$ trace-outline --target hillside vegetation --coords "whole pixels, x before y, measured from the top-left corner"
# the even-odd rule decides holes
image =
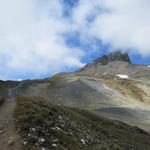
[[[0,107],[2,105],[5,100],[5,98],[4,97],[0,97]]]
[[[16,106],[15,111],[16,128],[21,136],[22,146],[23,150],[66,150],[64,149],[73,150],[128,150],[132,149],[137,150],[149,150],[150,144],[150,135],[142,130],[136,127],[132,127],[126,124],[122,123],[118,121],[114,121],[102,118],[93,113],[83,110],[75,108],[67,107],[60,105],[55,105],[50,103],[46,101],[42,98],[36,97],[18,97]]]

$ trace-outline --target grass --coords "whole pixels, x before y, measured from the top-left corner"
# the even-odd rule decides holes
[[[125,150],[129,149],[144,150],[148,150],[150,146],[150,135],[140,129],[136,127],[132,127],[118,121],[112,121],[98,116],[93,113],[84,110],[57,105],[52,104],[47,102],[41,98],[37,97],[17,97],[17,103],[15,111],[16,127],[20,134],[22,139],[22,146],[23,150],[42,150],[40,149],[47,150],[66,150],[64,149],[73,150]]]

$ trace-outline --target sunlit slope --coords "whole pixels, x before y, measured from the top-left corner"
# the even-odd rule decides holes
[[[54,103],[63,105],[76,107],[91,110],[96,112],[101,115],[103,115],[107,117],[124,121],[132,125],[138,125],[144,129],[149,130],[150,118],[149,119],[150,113],[150,95],[149,91],[150,87],[149,85],[142,82],[136,81],[129,79],[125,80],[123,79],[109,78],[107,77],[83,76],[71,74],[58,74],[47,80],[31,81],[25,81],[23,85],[18,89],[17,95],[30,96],[38,96],[43,97]],[[120,113],[120,109],[122,109],[123,113]]]

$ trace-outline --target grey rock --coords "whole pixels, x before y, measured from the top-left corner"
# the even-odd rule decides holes
[[[8,142],[8,146],[11,146],[15,144],[15,142],[14,137],[10,137],[10,140]]]
[[[0,134],[4,133],[4,131],[2,130],[0,130]]]
[[[128,53],[119,51],[115,51],[115,52],[109,54],[108,57],[108,62],[118,61],[122,61],[126,62],[131,63],[131,61],[129,57]]]
[[[98,63],[102,65],[106,65],[110,62],[120,61],[130,63],[131,65],[131,61],[128,54],[128,53],[123,52],[119,51],[114,51],[116,52],[113,52],[108,55],[104,55],[101,57],[97,58],[94,62],[94,63],[98,64]]]
[[[94,61],[96,64],[99,63],[102,65],[107,65],[108,63],[108,56],[104,55],[103,56],[99,58]]]

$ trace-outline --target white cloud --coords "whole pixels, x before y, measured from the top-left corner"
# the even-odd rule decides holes
[[[100,39],[105,44],[110,44],[113,49],[133,49],[132,52],[137,52],[143,55],[150,55],[150,43],[149,39],[150,33],[150,0],[93,0],[95,1],[87,0],[80,0],[70,12],[71,13],[70,18],[64,18],[63,13],[65,8],[62,0],[4,0],[6,1],[0,0],[0,73],[0,79],[6,79],[15,78],[17,77],[22,78],[26,76],[38,77],[42,75],[53,73],[60,71],[67,67],[80,67],[84,64],[79,60],[86,54],[79,48],[70,48],[65,42],[61,34],[78,31],[81,42],[91,44],[94,38]],[[98,50],[97,44],[93,43],[93,47]]]
[[[63,6],[61,0],[46,0],[42,1],[36,0],[4,0],[6,1],[0,0],[0,62],[0,78],[2,79],[15,78],[15,76],[21,76],[28,74],[32,74],[32,77],[48,73],[54,73],[63,70],[64,67],[81,67],[83,64],[79,61],[83,54],[82,50],[73,48],[72,49],[67,46],[61,34],[70,31],[71,25],[68,20],[63,17]]]
[[[149,41],[150,33],[150,1],[148,0],[96,0],[92,1],[88,0],[80,0],[76,8],[74,8],[73,16],[72,17],[74,21],[76,29],[82,31],[82,35],[86,40],[88,36],[89,37],[95,37],[102,40],[105,44],[107,43],[111,45],[113,49],[120,49],[118,48],[125,49],[133,49],[132,52],[137,52],[143,55],[150,55],[150,39]],[[89,22],[87,18],[91,17],[89,16],[94,16],[93,20]]]

